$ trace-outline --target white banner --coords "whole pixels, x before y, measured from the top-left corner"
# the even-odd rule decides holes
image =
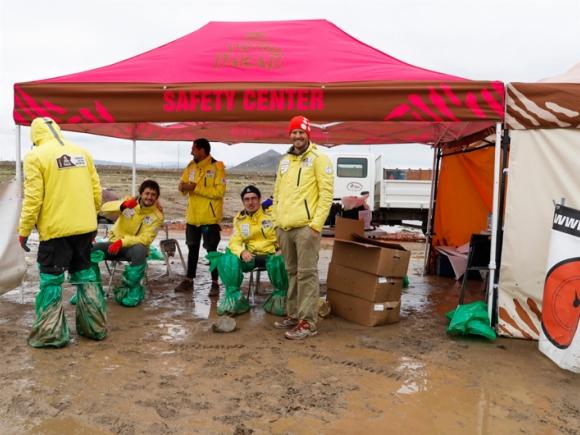
[[[22,200],[19,187],[17,181],[13,181],[0,184],[0,251],[0,294],[5,293],[17,287],[20,283],[25,272],[26,268],[24,253],[18,242],[18,236],[17,229],[20,213]]]
[[[552,227],[548,254],[546,278],[544,286],[541,330],[539,342],[539,349],[562,368],[580,373],[580,333],[577,332],[580,315],[580,211],[561,205],[556,204]]]

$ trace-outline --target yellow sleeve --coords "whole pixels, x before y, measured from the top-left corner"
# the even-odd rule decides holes
[[[223,163],[219,161],[215,163],[216,172],[215,170],[214,181],[213,186],[204,186],[203,182],[199,182],[193,192],[197,195],[211,199],[220,199],[224,197],[225,193],[226,186],[225,169]]]
[[[279,195],[280,177],[279,172],[279,168],[280,162],[277,169],[275,182],[273,196],[273,203],[270,209],[274,227],[278,227],[277,218],[277,208]]]
[[[319,193],[318,203],[310,227],[319,232],[321,231],[331,208],[333,197],[334,173],[330,159],[326,155],[321,153],[315,160],[314,166],[315,172],[315,176],[317,181]]]
[[[232,253],[238,257],[240,257],[241,253],[245,250],[245,246],[240,232],[238,219],[237,216],[234,220],[234,230],[229,242],[228,247]]]
[[[189,182],[189,175],[190,165],[188,164],[184,169],[180,178],[180,182],[184,182],[185,183]],[[184,196],[188,194],[188,192],[178,192],[183,196]]]
[[[43,203],[44,195],[44,183],[40,167],[40,163],[35,155],[28,155],[24,161],[24,195],[18,231],[21,236],[25,237],[29,236],[37,222],[38,216]]]
[[[124,200],[114,200],[116,201],[111,201],[104,203],[101,207],[100,211],[106,213],[115,212],[119,212],[120,214],[120,207]]]
[[[88,162],[89,162],[88,167],[91,178],[93,193],[95,208],[95,212],[98,213],[101,207],[102,201],[102,190],[99,177],[95,167],[94,162],[90,154],[86,153]]]
[[[126,235],[121,238],[124,247],[130,247],[139,244],[141,244],[148,247],[153,241],[156,237],[160,226],[163,224],[164,220],[163,214],[159,211],[155,212],[157,213],[147,215],[153,217],[153,222],[149,224],[142,223],[141,227],[137,235]]]

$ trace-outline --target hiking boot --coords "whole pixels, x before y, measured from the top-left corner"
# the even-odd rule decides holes
[[[209,293],[207,294],[211,297],[212,296],[219,296],[220,292],[219,282],[216,280],[212,280],[212,282]]]
[[[285,338],[292,340],[302,340],[307,338],[307,337],[316,335],[318,331],[317,331],[316,327],[312,326],[309,322],[305,320],[301,320],[295,328],[285,333]]]
[[[284,319],[274,322],[274,327],[278,329],[291,329],[295,328],[298,324],[298,320],[290,317],[285,317]]]
[[[184,279],[181,282],[174,290],[176,292],[192,292],[193,290],[193,280]]]

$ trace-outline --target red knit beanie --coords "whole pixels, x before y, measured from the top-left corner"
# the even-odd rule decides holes
[[[296,116],[291,119],[288,130],[288,134],[289,134],[295,129],[300,129],[306,132],[310,138],[311,130],[310,122],[306,117],[302,116]]]

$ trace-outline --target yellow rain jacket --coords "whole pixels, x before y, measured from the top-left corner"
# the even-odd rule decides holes
[[[332,165],[329,158],[317,148],[316,144],[310,143],[308,149],[301,155],[292,154],[292,147],[288,152],[279,162],[274,190],[274,196],[273,213],[275,225],[284,230],[309,226],[317,231],[321,231],[330,209],[332,203],[334,178]]]
[[[190,192],[185,192],[184,195],[188,195],[188,201],[186,215],[186,223],[197,226],[203,225],[216,224],[220,222],[223,214],[223,200],[225,193],[226,184],[224,162],[214,160],[210,155],[202,161],[198,163],[191,161],[182,173],[181,181],[186,182],[195,182],[196,186],[195,190]]]
[[[253,254],[259,255],[270,254],[274,254],[278,248],[275,231],[271,214],[261,207],[251,215],[245,211],[241,211],[234,219],[234,231],[228,246],[232,253],[239,257],[244,250],[247,250]]]
[[[35,146],[24,158],[24,196],[18,231],[21,236],[28,237],[36,224],[41,242],[55,238],[88,233],[97,230],[97,213],[101,205],[101,186],[92,157],[87,151],[63,138],[58,124],[49,118],[36,118],[31,125],[31,139]]]
[[[120,212],[120,206],[124,200],[111,201],[104,204],[101,211],[106,213],[119,212],[120,215],[110,232],[109,238],[111,242],[122,239],[123,247],[130,247],[139,244],[148,246],[152,243],[156,236],[159,228],[164,222],[164,215],[155,205],[148,207],[143,207],[139,204],[133,209],[127,208]]]

